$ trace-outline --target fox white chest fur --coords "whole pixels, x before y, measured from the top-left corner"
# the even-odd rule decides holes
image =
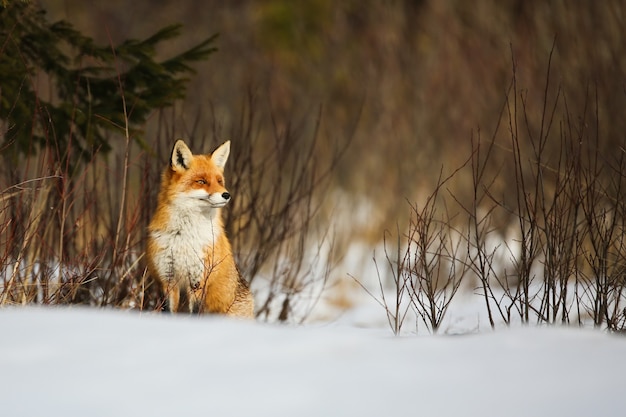
[[[151,231],[151,237],[160,249],[155,259],[155,268],[160,276],[171,282],[177,282],[183,286],[197,287],[206,272],[207,264],[207,257],[212,251],[221,231],[217,209],[208,207],[206,202],[181,197],[173,202],[169,215],[169,219],[162,229]]]

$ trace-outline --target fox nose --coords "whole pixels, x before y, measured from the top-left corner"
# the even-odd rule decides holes
[[[223,194],[222,192],[222,196],[225,200],[229,200],[231,196],[230,193],[226,192],[224,192]]]

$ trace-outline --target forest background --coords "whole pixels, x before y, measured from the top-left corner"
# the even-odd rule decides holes
[[[624,251],[621,245],[625,209],[623,195],[626,91],[625,14],[623,2],[461,1],[228,1],[62,1],[39,1],[51,22],[63,19],[101,45],[116,45],[126,39],[144,38],[170,23],[183,23],[180,37],[158,49],[158,56],[168,57],[217,33],[213,46],[219,49],[206,60],[195,63],[185,97],[167,109],[153,113],[129,143],[122,134],[112,135],[106,160],[89,162],[93,170],[76,189],[62,213],[55,211],[53,218],[75,231],[61,233],[62,251],[47,245],[40,250],[52,258],[72,259],[73,266],[41,278],[43,272],[11,274],[39,289],[4,296],[2,301],[47,303],[54,300],[158,309],[158,299],[142,269],[141,250],[147,222],[154,205],[159,172],[175,137],[189,138],[193,150],[208,152],[225,139],[233,140],[233,153],[240,155],[230,168],[230,187],[235,199],[227,221],[243,272],[256,283],[259,316],[302,319],[328,287],[335,288],[334,304],[348,308],[353,285],[376,268],[381,287],[396,285],[396,294],[409,282],[413,309],[421,316],[419,293],[444,310],[461,276],[434,271],[428,263],[434,253],[444,254],[448,265],[460,258],[459,246],[441,246],[443,233],[451,243],[461,238],[467,255],[462,276],[473,275],[469,288],[481,287],[505,318],[513,306],[527,321],[529,309],[541,317],[558,314],[569,319],[574,303],[554,286],[535,308],[528,291],[537,275],[543,283],[552,249],[570,241],[571,254],[555,282],[588,282],[581,292],[593,295],[581,306],[598,324],[607,322],[609,329],[623,326]],[[30,247],[33,239],[51,236],[38,220],[37,201],[48,200],[53,189],[39,181],[26,193],[4,197],[2,203],[18,205],[19,210],[4,211],[5,247]],[[369,260],[375,250],[394,240],[407,254],[394,259],[385,275]],[[573,210],[570,234],[551,244],[550,219],[566,218]],[[496,235],[510,265],[499,271],[488,238]],[[8,214],[18,212],[26,219],[22,232],[10,231]],[[507,306],[487,288],[495,276],[509,298]],[[421,271],[404,276],[421,252],[426,263]],[[93,204],[96,195],[110,195],[106,209]],[[110,186],[127,183],[128,194],[112,194]],[[435,233],[426,227],[429,219],[448,228]],[[15,252],[5,249],[6,264],[18,265]],[[426,320],[435,331],[438,313],[432,309]],[[34,162],[18,181],[32,179]],[[103,268],[115,269],[110,280],[101,278]],[[414,249],[421,235],[425,238],[423,251]],[[542,306],[553,295],[552,314]],[[16,181],[6,181],[1,188],[9,191]],[[50,174],[45,170],[37,172],[39,179]],[[390,314],[397,324],[401,313]],[[428,278],[432,288],[420,286]]]

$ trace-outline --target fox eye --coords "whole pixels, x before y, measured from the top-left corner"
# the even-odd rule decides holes
[[[200,184],[201,185],[206,185],[207,183],[208,182],[204,179],[199,179],[195,181],[197,182],[196,183]]]
[[[223,182],[224,184],[223,177],[222,179],[221,177],[217,179],[217,181],[219,185],[223,185]]]

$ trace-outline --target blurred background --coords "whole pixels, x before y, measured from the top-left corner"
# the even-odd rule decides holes
[[[440,179],[452,174],[469,160],[479,141],[494,143],[486,170],[491,194],[504,201],[513,200],[517,192],[511,158],[513,151],[511,137],[517,129],[511,121],[523,115],[523,129],[528,140],[519,145],[533,153],[533,138],[545,138],[545,165],[555,164],[562,152],[564,129],[595,130],[594,142],[585,145],[607,160],[622,152],[626,133],[626,6],[622,0],[590,1],[496,0],[409,0],[385,1],[277,0],[187,1],[133,0],[39,0],[51,22],[62,19],[101,44],[116,44],[128,38],[145,38],[169,23],[183,23],[182,35],[157,52],[165,58],[218,32],[217,52],[195,66],[186,98],[170,112],[172,136],[185,137],[203,132],[194,142],[197,149],[208,152],[221,140],[232,139],[235,154],[248,136],[258,138],[251,152],[267,155],[272,143],[262,139],[284,131],[292,131],[293,145],[323,166],[332,165],[326,186],[316,198],[320,205],[314,220],[322,229],[332,226],[337,263],[351,253],[350,270],[340,269],[337,275],[360,274],[375,247],[382,242],[386,230],[405,230],[409,222],[411,203],[421,204],[430,195]],[[472,171],[461,170],[445,186],[445,192],[461,203],[472,200]],[[154,116],[145,127],[145,143],[156,148],[156,132],[163,121]],[[504,209],[492,227],[506,229],[511,220]],[[251,112],[257,121],[247,126],[254,132],[241,133]],[[547,119],[553,126],[545,136]],[[315,146],[307,146],[315,135]],[[271,175],[259,181],[273,181]]]
[[[559,89],[566,95],[572,115],[583,113],[587,95],[598,96],[600,124],[610,153],[611,138],[624,139],[626,62],[625,4],[618,0],[580,2],[528,0],[479,0],[470,3],[460,0],[353,1],[305,0],[296,2],[276,0],[196,1],[165,2],[154,0],[121,1],[57,0],[41,2],[52,20],[65,19],[101,43],[148,36],[168,23],[182,23],[184,27],[176,48],[187,47],[217,32],[219,52],[197,66],[186,100],[176,111],[176,116],[191,123],[199,113],[199,130],[209,130],[209,108],[213,108],[220,126],[236,124],[247,95],[252,91],[261,107],[270,107],[277,124],[298,123],[304,129],[313,129],[318,111],[322,107],[321,137],[326,146],[319,149],[321,159],[338,142],[352,141],[333,177],[338,206],[368,205],[367,216],[356,232],[376,241],[408,211],[404,199],[414,200],[436,179],[441,169],[452,171],[471,154],[470,136],[474,130],[489,138],[495,132],[512,78],[512,64],[515,60],[517,83],[530,108],[541,110],[550,54],[553,48],[550,94]],[[507,141],[497,151],[507,153]]]

